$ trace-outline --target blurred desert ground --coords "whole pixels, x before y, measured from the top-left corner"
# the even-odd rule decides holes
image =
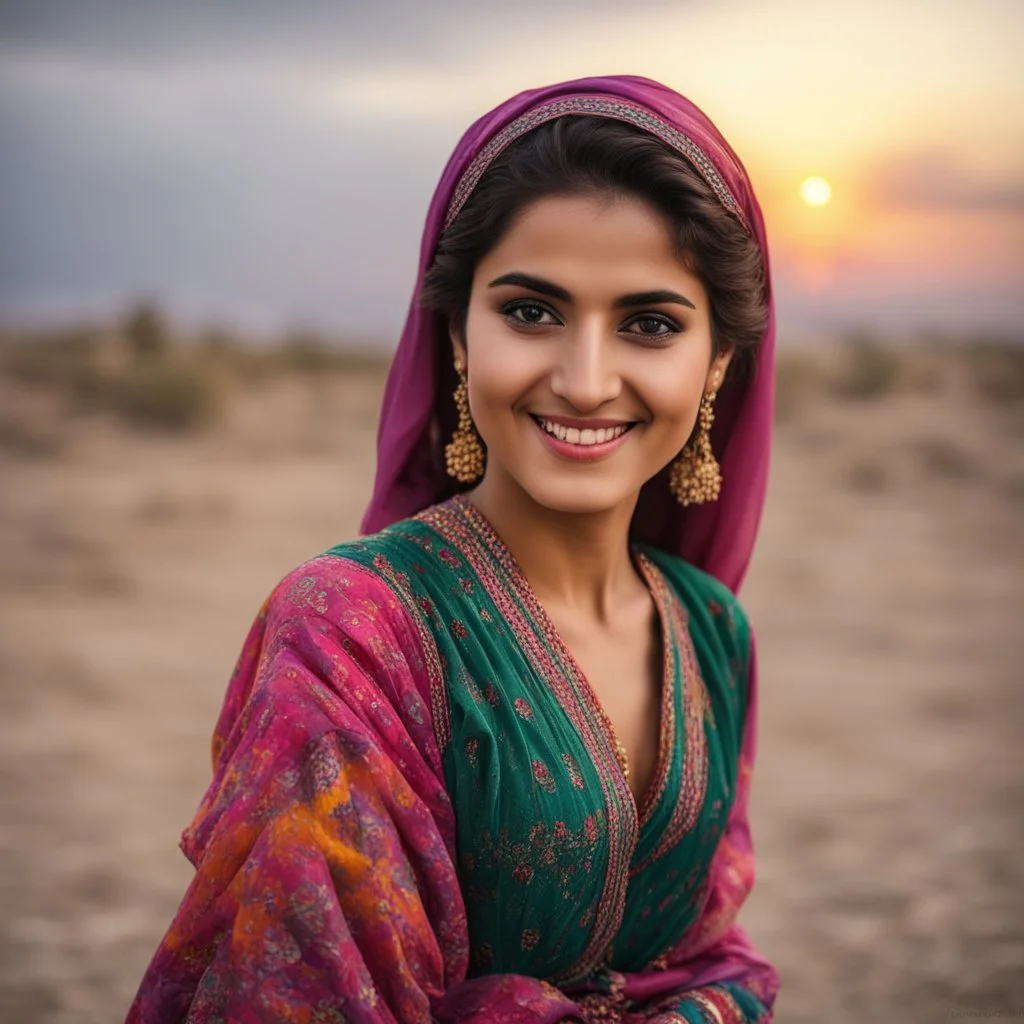
[[[783,1024],[944,1020],[954,1011],[1024,1011],[1024,788],[1021,769],[1024,560],[1024,346],[933,337],[904,347],[861,338],[783,353],[771,493],[757,555],[742,596],[760,635],[761,731],[753,810],[760,879],[742,919],[783,976],[776,1018]],[[119,330],[68,329],[43,337],[6,336],[0,348],[0,1019],[13,1022],[110,1022],[120,1019],[191,875],[176,844],[209,779],[208,741],[232,664],[260,602],[286,570],[354,533],[370,487],[383,366],[300,335],[258,351],[221,332],[171,340],[157,310],[140,306]]]

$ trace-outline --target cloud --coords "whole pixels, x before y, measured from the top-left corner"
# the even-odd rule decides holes
[[[887,207],[961,213],[993,211],[1017,214],[1024,213],[1024,168],[1009,172],[1003,167],[996,172],[967,166],[962,155],[945,148],[931,148],[889,160],[872,175],[871,193],[876,202]]]
[[[466,44],[475,42],[474,60],[487,45],[505,52],[519,48],[527,56],[533,43],[550,29],[550,19],[621,11],[621,0],[517,0],[514,9],[480,4],[475,0],[435,0],[431,4],[397,0],[306,0],[300,5],[267,0],[129,0],[34,0],[30,3],[0,4],[0,34],[4,51],[69,56],[115,62],[186,62],[213,58],[281,64],[373,64],[382,59],[439,67],[466,57]],[[637,11],[679,10],[681,3],[667,0],[641,0],[631,6]],[[708,0],[684,0],[684,7],[703,6]]]

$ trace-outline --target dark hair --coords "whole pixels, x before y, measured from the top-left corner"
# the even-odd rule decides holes
[[[541,197],[589,194],[626,194],[646,200],[664,214],[674,234],[678,253],[708,291],[714,352],[733,347],[733,365],[739,368],[752,357],[766,327],[768,315],[764,267],[757,241],[724,206],[686,158],[655,137],[627,123],[599,116],[568,115],[552,120],[528,132],[501,153],[483,175],[467,202],[442,236],[420,292],[420,304],[442,315],[459,334],[464,330],[475,266],[501,239],[518,213]]]

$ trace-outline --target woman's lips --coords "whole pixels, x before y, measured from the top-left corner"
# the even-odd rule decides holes
[[[531,415],[531,419],[549,450],[560,457],[575,461],[593,461],[606,457],[623,445],[630,431],[635,424],[612,421],[565,421],[562,417],[550,418]],[[587,423],[585,427],[567,426],[567,423]],[[552,426],[562,437],[550,431]],[[605,439],[597,440],[603,434]],[[545,430],[545,423],[550,428]]]

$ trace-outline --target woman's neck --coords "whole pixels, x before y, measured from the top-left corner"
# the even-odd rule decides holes
[[[647,592],[630,556],[629,531],[635,500],[599,513],[563,513],[542,506],[513,481],[498,481],[488,475],[467,497],[489,522],[513,555],[541,603],[602,623],[610,623],[626,603]]]

